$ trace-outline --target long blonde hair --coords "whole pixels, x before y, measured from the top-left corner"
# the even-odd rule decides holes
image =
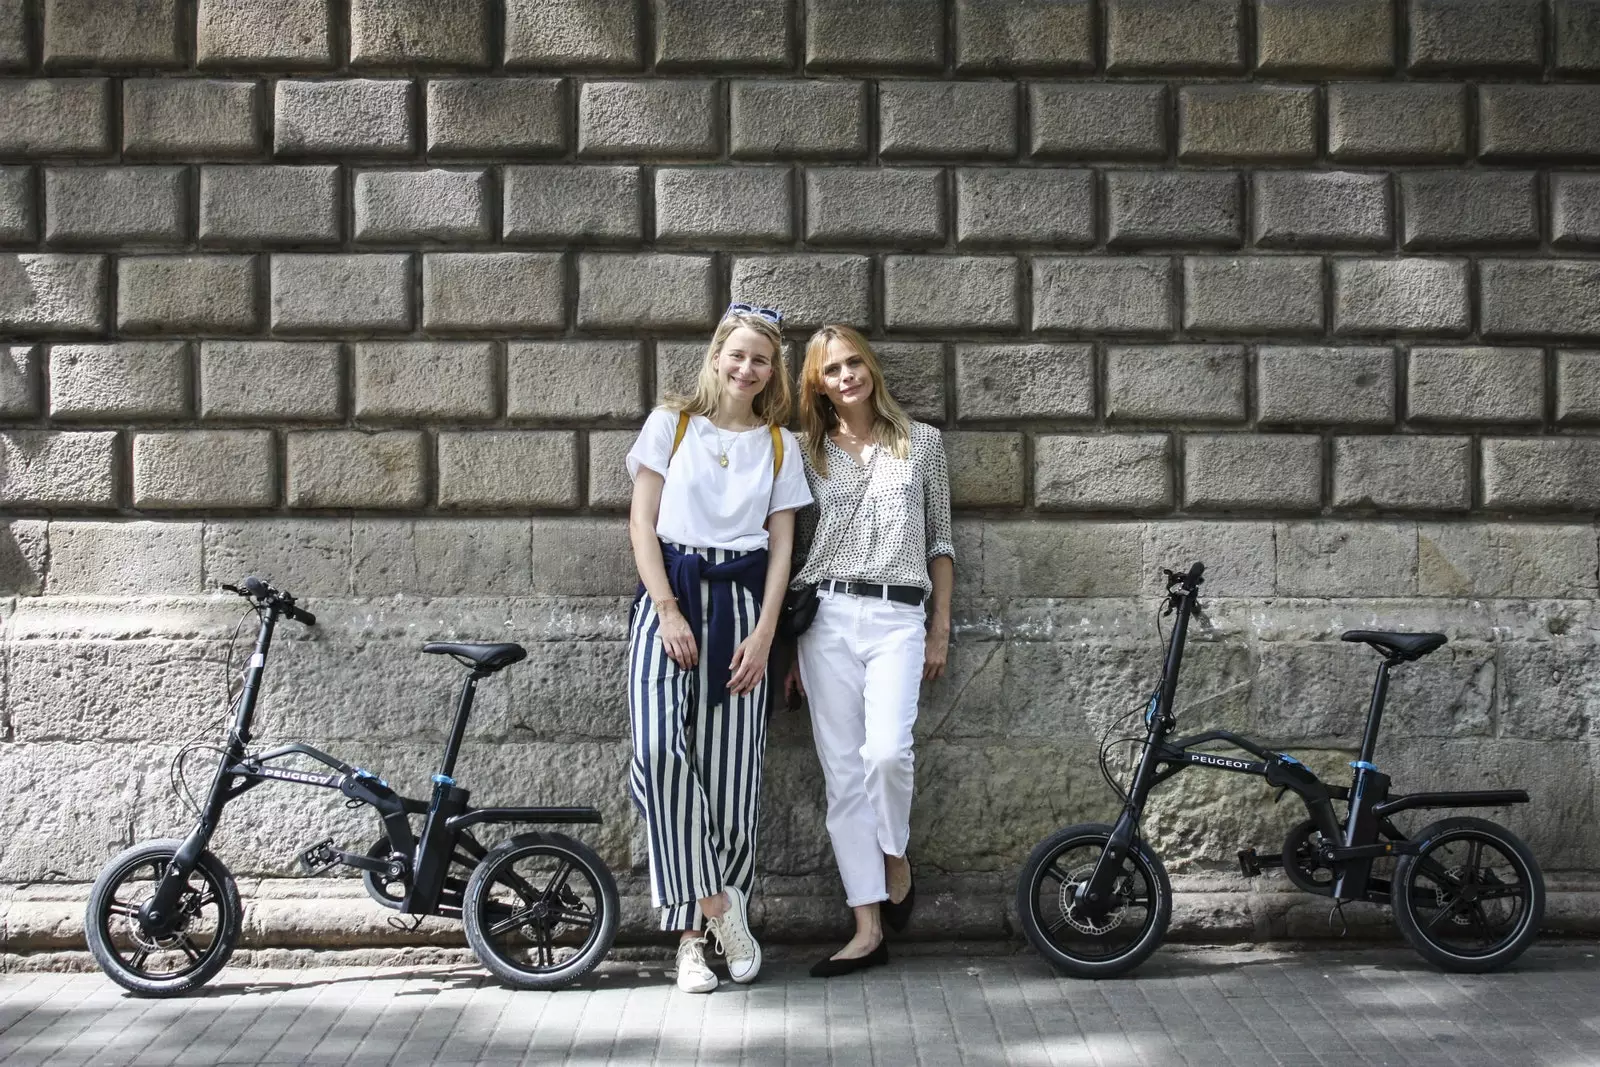
[[[667,395],[665,406],[678,411],[714,419],[724,390],[715,364],[730,334],[740,328],[750,329],[768,340],[773,346],[772,375],[753,401],[753,413],[770,426],[783,426],[788,423],[793,403],[791,385],[783,354],[783,341],[780,328],[768,319],[746,312],[730,312],[719,323],[709,344],[691,395]]]
[[[823,368],[827,359],[829,343],[841,340],[863,358],[872,384],[870,403],[874,414],[873,431],[875,440],[897,458],[904,459],[910,454],[910,419],[888,391],[878,358],[863,334],[848,325],[823,325],[812,335],[807,344],[800,385],[800,422],[806,437],[804,446],[815,470],[823,477],[828,477],[825,443],[830,432],[838,423],[838,415],[823,383]]]

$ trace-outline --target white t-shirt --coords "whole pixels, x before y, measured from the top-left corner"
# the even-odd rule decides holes
[[[671,451],[679,417],[676,410],[661,407],[652,412],[625,460],[630,479],[636,479],[642,466],[658,472],[665,478],[655,533],[663,540],[691,547],[750,551],[767,547],[769,537],[764,525],[770,513],[799,508],[812,503],[797,440],[787,429],[781,429],[784,457],[776,481],[773,476],[774,457],[770,432],[765,425],[741,432],[720,431],[706,417],[692,416],[676,455]],[[723,468],[718,459],[725,447],[729,464]]]

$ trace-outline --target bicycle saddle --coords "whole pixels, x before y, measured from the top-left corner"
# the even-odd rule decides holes
[[[1365,642],[1387,656],[1408,661],[1413,661],[1445,645],[1448,639],[1444,634],[1429,632],[1415,633],[1368,631],[1345,631],[1340,639],[1347,642]]]
[[[422,651],[429,654],[447,654],[485,671],[494,672],[525,659],[528,653],[521,645],[514,643],[454,643],[432,642],[424,645]]]

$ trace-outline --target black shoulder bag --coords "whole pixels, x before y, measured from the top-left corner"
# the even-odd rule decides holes
[[[818,586],[814,583],[808,583],[786,590],[778,624],[778,634],[792,640],[803,634],[813,623],[819,607]],[[874,452],[866,467],[863,489],[846,521],[840,529],[847,530],[853,521],[869,488],[874,466],[881,448],[874,445]]]

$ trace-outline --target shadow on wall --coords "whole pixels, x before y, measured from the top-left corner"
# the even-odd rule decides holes
[[[42,520],[0,523],[0,597],[34,595],[41,591],[45,569],[45,524]],[[0,464],[0,480],[6,477],[7,467]]]

